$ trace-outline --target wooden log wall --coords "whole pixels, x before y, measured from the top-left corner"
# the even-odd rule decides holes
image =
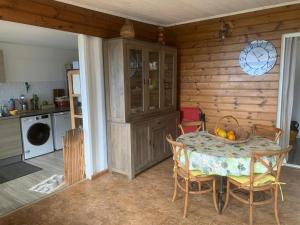
[[[118,37],[121,26],[124,24],[124,18],[119,17],[79,7],[66,4],[52,0],[0,0],[0,19],[9,21],[16,22],[50,28],[66,31],[90,35],[105,38]],[[157,28],[156,26],[134,21],[133,22],[137,40],[138,39],[150,41],[157,41]]]
[[[219,41],[220,19],[215,19],[170,27],[167,30],[167,41],[176,45],[178,49],[178,71],[179,75],[178,100],[180,106],[200,107],[207,114],[208,127],[214,126],[218,117],[225,115],[233,115],[244,125],[251,125],[255,123],[270,125],[275,125],[276,121],[278,91],[280,67],[281,39],[282,34],[300,31],[300,4],[243,14],[222,18],[227,22],[231,22],[230,36],[223,41]],[[245,43],[256,39],[262,39],[270,41],[275,45],[277,51],[278,57],[276,64],[272,70],[265,75],[258,77],[251,77],[246,75],[241,69],[239,65],[239,56],[241,49],[247,44]]]

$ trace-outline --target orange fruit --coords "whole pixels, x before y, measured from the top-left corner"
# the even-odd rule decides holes
[[[216,135],[218,135],[218,133],[221,128],[215,128],[214,132],[215,132]]]
[[[234,134],[233,133],[229,133],[231,134],[227,135],[227,138],[232,141],[234,141],[236,138]]]
[[[227,132],[224,130],[220,128],[218,131],[217,135],[221,137],[226,138],[227,136]]]
[[[235,135],[235,132],[232,130],[231,130],[227,132],[227,136],[232,135],[236,136]]]

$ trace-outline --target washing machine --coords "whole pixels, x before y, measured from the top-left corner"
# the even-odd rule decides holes
[[[45,114],[43,115],[38,115],[26,117],[21,118],[22,137],[23,145],[23,158],[28,159],[45,154],[49,153],[54,151],[53,140],[52,129],[51,118],[50,114]]]

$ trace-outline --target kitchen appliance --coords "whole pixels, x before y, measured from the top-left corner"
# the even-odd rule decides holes
[[[48,153],[55,151],[53,145],[52,126],[50,114],[45,114],[43,115],[39,115],[21,118],[22,139],[23,143],[24,159],[28,159]]]
[[[68,111],[64,112],[62,112],[54,113],[52,115],[53,133],[54,141],[54,148],[55,150],[59,150],[63,148],[63,138],[65,135],[67,130],[71,129],[71,123],[70,112]]]

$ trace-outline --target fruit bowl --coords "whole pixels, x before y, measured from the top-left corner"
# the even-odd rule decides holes
[[[220,118],[216,124],[216,125],[214,130],[210,130],[208,133],[211,137],[217,140],[230,144],[235,144],[244,143],[248,141],[249,141],[252,132],[243,127],[240,126],[238,120],[232,116],[225,116]]]

